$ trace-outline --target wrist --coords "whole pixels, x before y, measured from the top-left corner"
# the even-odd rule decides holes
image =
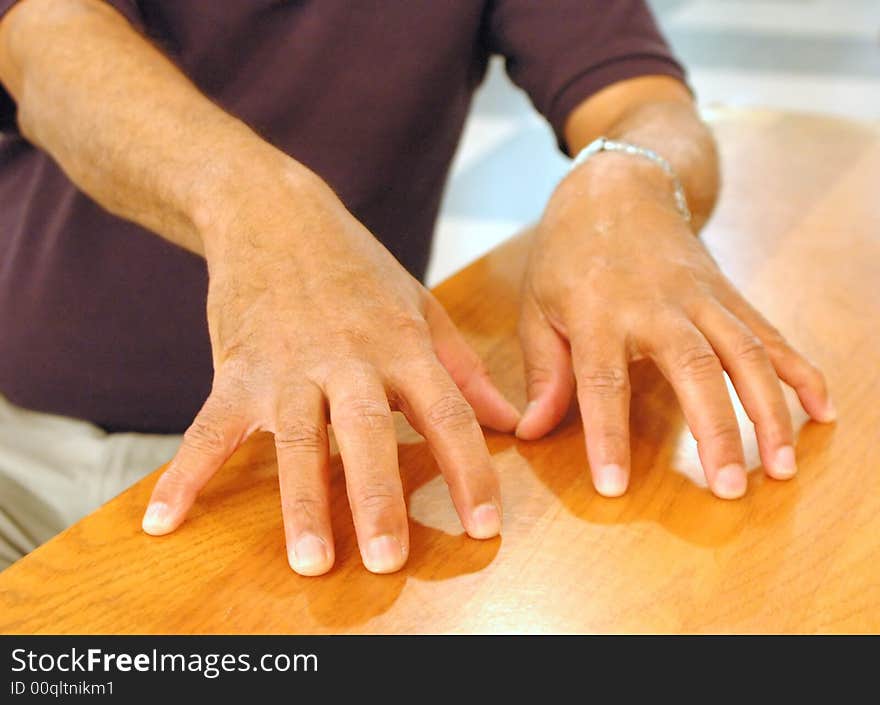
[[[588,214],[591,218],[618,220],[626,217],[634,211],[648,209],[668,210],[680,217],[676,204],[674,185],[671,178],[657,165],[631,155],[613,152],[601,152],[568,173],[559,184],[551,197],[545,216],[551,218],[574,214],[581,218]]]
[[[203,171],[203,176],[189,194],[187,209],[202,252],[209,261],[230,252],[241,252],[243,248],[267,244],[266,240],[276,235],[291,241],[301,229],[294,227],[297,220],[308,216],[308,212],[320,203],[331,203],[338,200],[330,187],[311,170],[270,145],[258,140],[258,144],[248,145],[246,149],[229,150],[225,159],[219,160]]]

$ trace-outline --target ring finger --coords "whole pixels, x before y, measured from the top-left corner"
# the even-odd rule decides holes
[[[699,454],[709,486],[716,496],[727,499],[738,498],[745,493],[747,482],[742,444],[738,425],[724,379],[722,365],[710,344],[698,329],[685,317],[662,323],[659,334],[666,341],[659,344],[647,339],[643,344],[672,386],[678,398],[688,424],[697,442]]]

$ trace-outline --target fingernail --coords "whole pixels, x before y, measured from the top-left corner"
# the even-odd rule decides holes
[[[472,526],[469,535],[474,538],[479,539],[487,539],[497,536],[501,530],[501,520],[500,513],[497,506],[492,502],[488,502],[478,506],[472,513]]]
[[[167,533],[171,530],[171,515],[170,508],[164,502],[154,502],[149,505],[142,520],[142,529],[147,533],[153,535],[161,535]]]
[[[774,464],[772,471],[774,476],[780,478],[788,478],[793,476],[797,472],[795,453],[793,446],[783,446],[777,450],[774,460]]]
[[[827,402],[821,419],[820,420],[825,423],[829,423],[835,421],[837,418],[837,411],[835,406],[830,397]]]
[[[610,464],[600,467],[597,471],[595,477],[595,483],[597,491],[602,495],[606,497],[617,497],[622,495],[626,491],[627,481],[627,477],[625,472],[621,466],[614,464]]]
[[[325,542],[317,536],[306,531],[298,539],[289,555],[289,561],[292,569],[301,575],[308,576],[320,575],[327,571],[328,554]]]
[[[747,479],[744,466],[736,464],[730,464],[720,469],[716,476],[713,490],[717,496],[723,499],[736,499],[740,497],[745,493],[747,485]]]
[[[402,566],[404,557],[401,542],[395,537],[387,534],[373,538],[369,541],[364,552],[363,561],[368,570],[375,573],[387,573],[396,571]]]

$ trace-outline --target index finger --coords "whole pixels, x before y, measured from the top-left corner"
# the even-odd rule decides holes
[[[631,394],[627,360],[623,341],[610,329],[597,329],[572,336],[572,356],[577,388],[577,395],[584,429],[588,458],[594,485],[599,493],[608,497],[621,496],[627,488],[630,471],[629,412]]]
[[[245,439],[247,435],[247,429],[241,417],[229,413],[228,406],[220,400],[220,395],[213,391],[184,435],[182,443],[175,456],[159,479],[152,493],[148,507],[142,521],[142,528],[146,533],[157,536],[172,532],[182,524],[199,492]]]

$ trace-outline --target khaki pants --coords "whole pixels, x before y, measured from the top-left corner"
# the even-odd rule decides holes
[[[0,571],[16,560],[98,507],[171,458],[182,440],[179,435],[154,435],[134,433],[108,433],[85,421],[30,411],[17,407],[0,395]]]

